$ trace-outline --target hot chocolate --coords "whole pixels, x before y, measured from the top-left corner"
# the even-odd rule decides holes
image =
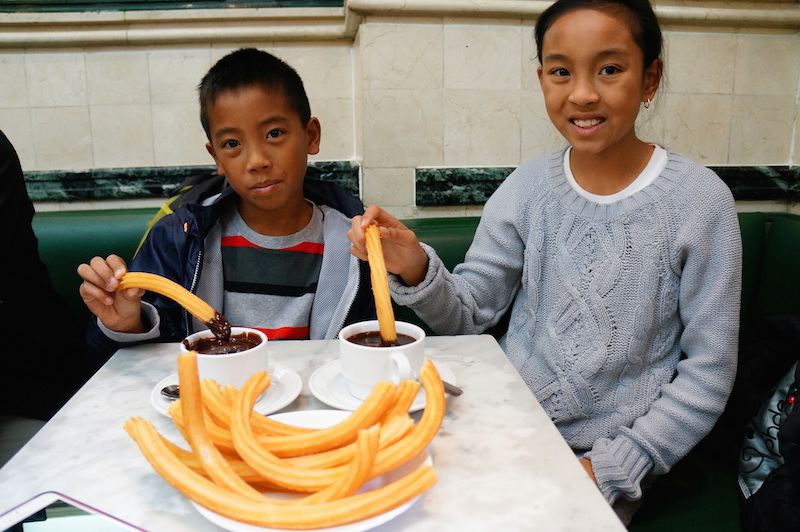
[[[370,347],[391,347],[413,343],[416,339],[409,335],[403,334],[397,334],[397,341],[393,343],[384,342],[380,335],[380,331],[369,331],[355,334],[346,338],[347,340],[353,343]]]
[[[261,343],[260,337],[254,333],[247,333],[233,335],[229,335],[228,340],[223,340],[217,337],[202,338],[194,342],[190,345],[186,339],[182,342],[187,349],[196,351],[201,354],[224,354],[240,352],[255,347]]]

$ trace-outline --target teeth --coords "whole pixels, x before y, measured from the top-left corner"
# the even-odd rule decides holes
[[[579,127],[586,128],[594,126],[600,124],[602,120],[601,119],[579,120],[575,119],[577,120],[573,120],[573,123]]]

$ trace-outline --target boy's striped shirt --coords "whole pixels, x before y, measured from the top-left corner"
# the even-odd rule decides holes
[[[306,227],[293,235],[274,237],[258,234],[247,226],[237,212],[223,221],[223,236],[221,243],[224,277],[224,296],[223,313],[232,325],[252,327],[262,330],[271,339],[308,339],[310,316],[317,288],[324,250],[322,227],[322,212],[315,206],[313,217]]]

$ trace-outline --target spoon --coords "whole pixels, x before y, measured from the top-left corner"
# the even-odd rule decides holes
[[[442,382],[446,393],[452,396],[458,396],[464,393],[462,389],[454,385],[443,380]]]
[[[179,399],[180,395],[179,394],[179,385],[175,384],[163,387],[161,391],[161,395],[172,401]]]

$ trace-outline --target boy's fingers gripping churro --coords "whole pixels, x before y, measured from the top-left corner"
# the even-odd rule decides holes
[[[392,345],[397,342],[394,313],[389,289],[388,278],[381,241],[380,231],[377,225],[369,225],[364,228],[368,258],[370,268],[372,289],[375,302],[381,338],[383,342]]]
[[[136,288],[141,288],[158,293],[173,300],[179,304],[200,321],[208,325],[218,338],[226,338],[230,336],[230,325],[224,317],[204,301],[177,283],[160,275],[142,272],[127,272],[120,281],[119,289]]]

